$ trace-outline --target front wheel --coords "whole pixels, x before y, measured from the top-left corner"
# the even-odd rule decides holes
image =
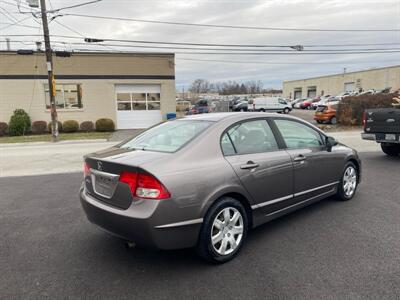
[[[398,156],[400,153],[400,145],[398,144],[386,144],[382,143],[381,146],[382,151],[386,154],[390,156]]]
[[[284,114],[289,114],[290,110],[289,108],[286,108],[283,110]]]
[[[332,117],[330,120],[330,123],[333,125],[337,124],[337,118],[336,117]]]
[[[240,250],[246,238],[248,227],[248,220],[245,208],[243,206],[240,202],[233,198],[225,197],[220,200],[209,209],[203,223],[196,250],[201,257],[206,260],[215,263],[224,263],[234,258]]]
[[[348,162],[345,167],[344,170],[341,180],[338,186],[338,187],[337,195],[341,201],[347,201],[353,198],[355,194],[358,185],[359,179],[359,175],[358,170],[354,163],[350,162]]]

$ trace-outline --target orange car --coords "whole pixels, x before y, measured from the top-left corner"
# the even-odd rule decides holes
[[[318,106],[314,116],[314,120],[316,120],[316,122],[320,124],[326,122],[328,122],[332,124],[337,124],[337,119],[336,115],[337,109],[337,105],[331,105],[327,104],[329,105]]]

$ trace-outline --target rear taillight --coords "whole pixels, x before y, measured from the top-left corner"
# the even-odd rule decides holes
[[[85,177],[89,175],[90,171],[90,167],[87,162],[84,162],[84,175]]]
[[[362,124],[365,129],[366,126],[366,121],[367,115],[365,111],[364,110],[362,120]]]
[[[120,182],[128,184],[132,193],[132,195],[135,195],[136,188],[137,184],[137,180],[138,174],[136,173],[126,172],[122,172],[120,175],[119,180]]]
[[[122,172],[120,175],[119,181],[128,184],[131,190],[132,195],[139,198],[148,199],[156,199],[158,200],[170,198],[170,194],[160,181],[157,180],[154,176],[147,174],[142,173]]]

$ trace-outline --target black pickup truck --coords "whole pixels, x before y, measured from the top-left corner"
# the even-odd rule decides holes
[[[379,109],[369,109],[364,112],[363,123],[364,127],[364,131],[361,135],[362,139],[369,140],[373,140],[381,144],[382,151],[388,155],[393,156],[398,156],[400,153],[400,108],[381,108]]]

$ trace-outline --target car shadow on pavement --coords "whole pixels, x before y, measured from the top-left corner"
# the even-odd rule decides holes
[[[94,249],[105,249],[106,252],[115,252],[115,254],[108,257],[110,265],[120,264],[125,266],[128,264],[135,268],[144,268],[158,266],[157,268],[161,266],[165,269],[170,267],[175,270],[180,269],[185,269],[190,266],[205,267],[214,265],[202,260],[196,253],[195,249],[191,248],[176,250],[159,250],[144,248],[137,246],[129,248],[126,243],[118,238],[111,236],[99,230],[91,244]],[[250,231],[246,243],[241,254],[231,262],[243,263],[243,260],[252,260],[252,258],[246,256],[258,251],[258,247],[263,247],[263,244],[268,244],[268,237],[271,235],[282,234],[286,236],[297,226],[302,222],[307,222],[307,219],[317,214],[325,214],[331,207],[341,203],[333,197],[323,200],[262,225]],[[104,264],[104,256],[100,258]]]

